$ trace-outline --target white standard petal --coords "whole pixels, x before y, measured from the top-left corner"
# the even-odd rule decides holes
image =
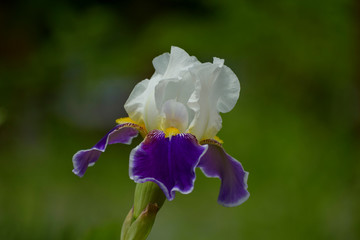
[[[219,112],[224,113],[231,111],[234,107],[239,97],[240,91],[240,83],[237,77],[233,71],[228,67],[224,65],[224,60],[222,59],[214,58],[214,64],[217,64],[221,69],[221,70],[215,82],[214,87],[219,93],[219,98],[217,104],[217,108]]]
[[[214,137],[221,128],[222,124],[222,120],[219,112],[225,113],[229,111],[234,107],[239,96],[240,88],[240,84],[237,77],[227,66],[223,65],[223,60],[214,57],[214,64],[206,63],[193,67],[190,71],[193,76],[196,80],[195,92],[191,96],[189,100],[188,105],[195,113],[194,119],[191,122],[188,131],[196,136],[198,140],[200,140]]]
[[[146,128],[149,130],[155,129],[160,123],[160,116],[159,112],[156,107],[155,103],[154,92],[155,86],[158,84],[159,78],[156,78],[148,80],[147,79],[142,81],[136,85],[125,104],[124,107],[130,118],[139,124],[145,124]]]
[[[197,59],[196,57],[192,56],[190,56],[187,52],[182,49],[178,47],[172,46],[171,49],[170,56],[167,68],[163,75],[164,78],[181,78],[181,72],[186,71],[193,66],[201,64]]]
[[[185,130],[188,128],[189,124],[193,119],[195,114],[194,111],[187,106],[188,100],[195,90],[195,79],[191,78],[189,73],[183,75],[183,79],[169,79],[165,81],[161,81],[155,88],[155,99],[156,105],[158,109],[163,109],[164,104],[170,100],[173,100],[177,102],[182,104],[185,108],[187,115],[188,122],[186,124]]]
[[[126,102],[124,106],[125,109],[131,119],[140,124],[144,124],[143,113],[145,105],[146,98],[146,94],[144,94],[148,87],[150,80],[146,79],[137,84],[134,88]]]
[[[165,82],[172,81],[175,79],[182,80],[184,75],[189,75],[188,69],[201,64],[196,58],[191,56],[182,49],[177,47],[172,47],[170,54],[166,53],[156,57],[153,61],[155,72],[150,80],[145,80],[136,85],[133,91],[124,106],[130,118],[139,123],[144,123],[148,130],[159,129],[161,122],[161,117],[160,115],[163,103],[167,100],[169,100],[167,96],[162,95],[158,98],[155,90],[160,82]],[[162,99],[161,104],[156,104],[155,99]],[[185,95],[189,97],[191,95],[187,93]],[[179,95],[184,96],[181,91]],[[183,104],[187,102],[184,100]],[[168,84],[164,84],[165,87]],[[162,89],[163,87],[158,88]]]
[[[169,53],[165,53],[163,54],[158,56],[154,58],[152,62],[155,69],[155,73],[162,75],[166,72],[170,58],[170,54]]]

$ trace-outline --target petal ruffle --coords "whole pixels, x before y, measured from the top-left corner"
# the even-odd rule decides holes
[[[104,152],[108,144],[122,143],[125,144],[131,144],[132,139],[138,135],[138,131],[136,128],[135,124],[129,123],[125,123],[116,126],[111,130],[95,145],[91,149],[83,150],[78,151],[73,157],[73,167],[74,165],[73,173],[81,177],[85,174],[86,171],[89,166],[93,166],[98,159],[102,152]]]
[[[218,203],[224,206],[229,207],[240,205],[248,199],[250,194],[247,190],[247,184],[248,172],[244,171],[242,165],[235,159],[226,153],[221,144],[214,140],[206,140],[202,142],[208,144],[208,149],[205,155],[201,159],[198,165],[207,177],[216,177],[221,179],[221,184],[220,191],[218,199]]]
[[[164,79],[171,78],[175,78],[182,75],[180,74],[186,70],[195,65],[200,64],[196,57],[190,55],[184,50],[178,47],[172,46],[171,49],[170,54],[168,53],[163,54],[153,59],[153,65],[156,70],[152,78],[159,76]]]
[[[208,145],[200,146],[193,135],[189,134],[180,134],[170,137],[165,137],[164,131],[154,130],[149,133],[145,139],[140,145],[133,149],[130,155],[130,163],[129,174],[131,179],[138,183],[142,183],[148,181],[152,181],[158,184],[168,199],[169,200],[174,200],[176,190],[184,194],[190,193],[193,189],[195,178],[195,168],[198,164],[201,157],[206,151]]]
[[[187,52],[180,48],[172,46],[170,54],[166,53],[156,57],[153,61],[155,72],[150,80],[144,80],[136,85],[125,104],[124,107],[130,118],[139,123],[144,123],[148,130],[158,129],[161,122],[160,114],[161,106],[157,106],[155,102],[159,91],[165,87],[160,87],[160,90],[157,90],[155,95],[155,90],[162,81],[173,81],[181,79],[188,73],[188,69],[201,63],[195,58],[197,57],[190,56]],[[177,88],[176,92],[178,92]]]
[[[205,63],[195,66],[189,70],[191,73],[193,78],[197,79],[195,89],[188,101],[188,107],[196,113],[189,127],[189,132],[195,135],[199,141],[206,139],[213,138],[222,127],[222,120],[219,112],[225,113],[230,111],[235,105],[239,96],[240,90],[240,84],[238,79],[231,69],[224,65],[224,60],[216,58],[215,57],[213,63]]]

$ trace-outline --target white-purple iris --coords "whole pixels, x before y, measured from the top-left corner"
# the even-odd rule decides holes
[[[222,120],[219,113],[229,112],[235,105],[239,96],[240,86],[238,79],[231,69],[224,65],[224,60],[215,58],[212,63],[201,63],[194,56],[190,56],[183,50],[177,47],[172,47],[170,53],[165,53],[157,57],[153,61],[155,72],[151,78],[142,81],[136,85],[124,106],[129,117],[116,120],[118,124],[91,149],[78,151],[73,157],[74,173],[79,176],[83,176],[88,166],[93,166],[108,144],[121,143],[130,144],[132,139],[140,133],[145,139],[131,151],[130,158],[129,174],[131,179],[138,183],[149,181],[155,182],[163,191],[168,200],[172,200],[175,196],[175,190],[184,193],[190,193],[193,189],[195,178],[195,168],[199,167],[207,177],[220,177],[221,184],[218,202],[225,206],[235,206],[244,202],[249,196],[247,189],[247,179],[248,173],[244,170],[239,162],[226,153],[222,146],[222,142],[216,135],[222,127]]]

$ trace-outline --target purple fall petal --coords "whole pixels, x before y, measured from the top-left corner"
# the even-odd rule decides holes
[[[102,152],[104,152],[108,144],[113,144],[117,143],[130,144],[133,138],[138,135],[138,131],[134,128],[130,127],[126,124],[120,124],[115,127],[111,130],[93,147],[91,149],[78,151],[73,157],[73,164],[74,168],[72,172],[81,177],[84,175],[88,167],[89,166],[93,166],[98,159]]]
[[[140,145],[133,149],[130,155],[130,166],[129,170],[130,178],[139,183],[150,181],[157,183],[169,200],[174,199],[176,191],[186,194],[191,192],[193,188],[195,179],[195,169],[202,155],[206,152],[207,146],[203,146],[199,145],[195,137],[190,134],[180,134],[173,136],[170,138],[165,138],[165,134],[162,131],[154,130],[149,133],[145,139]]]
[[[247,184],[248,172],[244,171],[242,165],[235,159],[226,153],[224,149],[220,145],[208,144],[208,149],[205,155],[201,159],[198,165],[207,177],[217,177],[221,179],[221,184],[220,191],[218,199],[218,203],[222,205],[227,207],[231,207],[239,205],[246,201],[249,197],[249,193],[247,190]]]

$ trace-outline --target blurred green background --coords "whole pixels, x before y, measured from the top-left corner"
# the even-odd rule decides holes
[[[149,239],[360,239],[360,147],[359,50],[357,1],[343,0],[314,1],[304,0],[289,1],[235,0],[214,1],[196,0],[117,1],[113,0],[50,1],[34,0],[30,1],[14,1],[0,6],[0,239],[119,239],[122,222],[132,205],[135,184],[128,178],[128,160],[130,151],[141,139],[137,139],[132,146],[113,145],[102,155],[98,163],[80,179],[72,173],[72,156],[76,151],[93,146],[115,123],[115,118],[127,116],[122,106],[136,83],[151,76],[154,71],[151,62],[154,57],[169,50],[172,45],[183,48],[203,62],[211,61],[214,56],[224,58],[226,63],[239,77],[242,88],[239,101],[233,111],[223,116],[223,128],[218,135],[224,140],[226,151],[239,160],[250,173],[248,183],[251,195],[248,201],[236,208],[224,208],[216,203],[220,181],[206,178],[198,171],[194,191],[188,195],[178,194],[174,201],[166,203],[160,212]]]

